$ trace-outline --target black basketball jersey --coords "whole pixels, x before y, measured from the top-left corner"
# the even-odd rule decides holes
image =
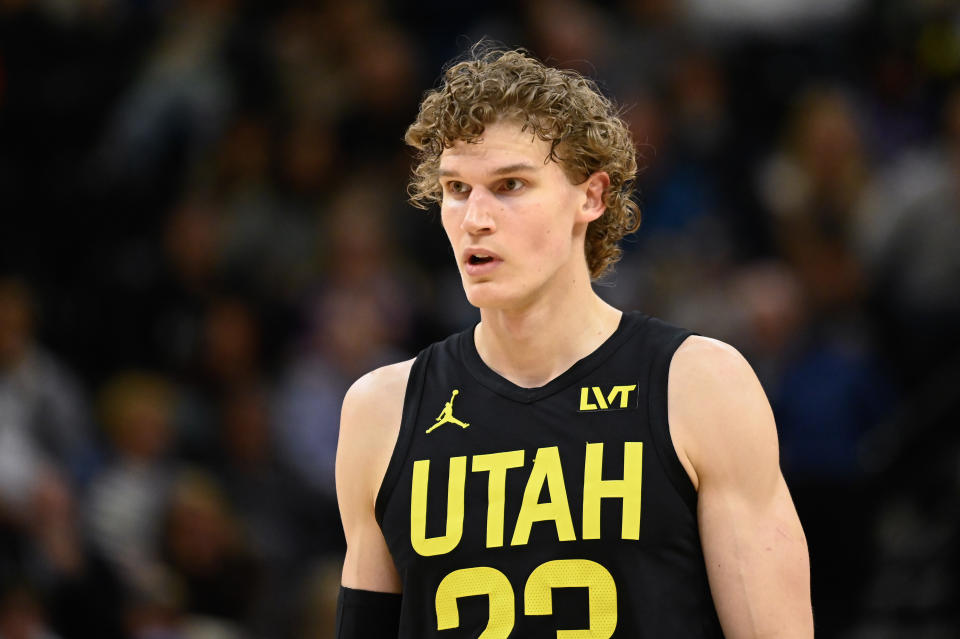
[[[541,388],[520,388],[488,368],[477,354],[472,329],[432,345],[419,354],[410,372],[398,440],[377,498],[376,515],[403,583],[400,639],[450,638],[515,639],[526,638],[659,639],[723,637],[708,586],[696,520],[696,493],[674,450],[667,425],[667,376],[672,354],[690,333],[637,313],[625,313],[616,332],[592,353]]]

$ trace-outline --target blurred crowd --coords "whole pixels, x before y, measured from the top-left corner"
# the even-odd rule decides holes
[[[474,321],[435,214],[412,209],[404,198],[411,157],[402,140],[424,90],[436,84],[442,64],[484,35],[592,76],[621,105],[643,158],[638,197],[645,221],[614,274],[596,286],[608,300],[731,342],[749,357],[777,414],[784,470],[810,541],[817,636],[860,639],[957,637],[960,632],[960,23],[960,10],[949,0],[607,0],[530,0],[484,3],[207,0],[0,0],[0,639],[318,639],[331,637],[343,542],[335,501],[333,472],[340,403],[348,384],[368,369],[403,358]]]

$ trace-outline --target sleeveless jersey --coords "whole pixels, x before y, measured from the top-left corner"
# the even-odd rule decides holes
[[[434,344],[420,353],[410,371],[399,436],[376,501],[376,515],[403,584],[400,639],[450,638],[686,639],[722,636],[707,581],[696,518],[696,493],[675,452],[667,425],[667,376],[672,355],[690,332],[637,313],[624,313],[617,330],[596,350],[541,388],[521,388],[492,371],[478,356],[471,329]]]

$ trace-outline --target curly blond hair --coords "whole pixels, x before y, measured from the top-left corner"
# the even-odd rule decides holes
[[[621,256],[619,241],[640,226],[639,206],[631,199],[637,169],[636,150],[629,131],[610,100],[603,96],[594,82],[573,71],[548,67],[523,50],[475,50],[470,59],[453,64],[445,71],[441,87],[428,91],[421,104],[418,116],[405,135],[405,141],[419,152],[408,189],[412,205],[425,209],[442,199],[439,176],[440,155],[457,141],[478,142],[486,126],[501,120],[513,120],[542,140],[550,143],[549,159],[560,163],[572,184],[580,184],[595,172],[606,171],[611,183],[602,196],[607,210],[588,226],[585,244],[586,258],[591,277],[595,279],[606,273]]]

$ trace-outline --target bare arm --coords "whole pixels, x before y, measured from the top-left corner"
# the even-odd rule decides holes
[[[724,633],[728,639],[779,638],[807,638],[814,637],[809,585],[809,559],[805,537],[779,466],[778,441],[772,412],[761,386],[748,363],[735,349],[721,342],[700,337],[691,337],[679,348],[671,364],[668,393],[668,404],[671,432],[680,457],[698,492],[698,515],[701,538],[711,590]]]
[[[341,584],[350,588],[382,592],[401,592],[400,580],[375,516],[375,501],[397,438],[401,420],[403,400],[412,360],[375,370],[355,382],[345,396],[342,409],[336,467],[337,496],[347,544]]]

